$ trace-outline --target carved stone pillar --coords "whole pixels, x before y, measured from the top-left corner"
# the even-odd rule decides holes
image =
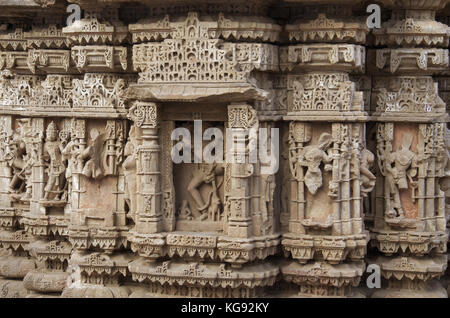
[[[64,288],[69,274],[65,272],[71,251],[71,245],[67,240],[71,212],[70,203],[71,188],[68,184],[72,181],[67,172],[66,157],[62,150],[71,140],[70,118],[55,118],[51,115],[46,115],[48,119],[40,118],[33,118],[31,124],[33,156],[34,156],[31,178],[32,182],[32,197],[30,201],[30,213],[23,216],[24,229],[34,236],[34,240],[27,248],[30,254],[39,264],[39,268],[28,273],[24,279],[24,283],[31,296],[43,297],[47,294],[60,294]],[[62,19],[51,9],[42,15],[24,35],[27,42],[27,65],[30,73],[39,75],[30,92],[29,109],[34,109],[38,112],[44,108],[67,109],[71,107],[71,92],[73,75],[76,71],[71,60],[68,39],[62,32]]]
[[[23,168],[23,163],[24,143],[20,141],[19,133],[13,131],[14,121],[12,116],[2,116],[0,120],[1,124],[0,155],[0,223],[0,288],[3,292],[3,297],[25,297],[27,293],[22,281],[28,272],[32,270],[36,267],[35,261],[29,258],[26,249],[31,239],[30,235],[20,229],[20,216],[25,210],[28,211],[29,205],[23,204],[18,199],[24,195],[25,189],[25,178],[18,174]]]
[[[141,256],[129,266],[134,281],[143,283],[145,294],[160,294],[196,297],[251,297],[260,295],[264,286],[272,286],[279,269],[274,264],[266,264],[262,269],[259,262],[278,251],[279,235],[276,231],[270,196],[274,186],[270,176],[262,175],[259,163],[249,161],[249,151],[252,147],[248,130],[258,126],[258,114],[248,101],[268,102],[269,73],[278,71],[278,48],[271,43],[277,39],[281,27],[271,20],[257,16],[261,8],[250,6],[245,20],[233,18],[229,5],[205,8],[202,4],[195,4],[183,13],[185,18],[171,14],[173,8],[163,5],[162,11],[151,9],[152,20],[142,20],[130,26],[133,44],[133,65],[140,78],[127,92],[127,99],[137,102],[129,112],[145,115],[138,107],[161,102],[161,130],[153,132],[161,136],[161,149],[141,138],[143,151],[150,153],[161,151],[161,162],[153,161],[145,172],[140,178],[152,178],[146,191],[152,201],[147,212],[140,208],[136,227],[129,232],[131,249]],[[224,152],[230,156],[230,162],[216,162],[174,163],[170,157],[172,140],[170,136],[174,128],[185,128],[190,132],[192,121],[200,119],[209,121],[207,125],[229,128],[238,145],[234,152],[226,148]],[[250,283],[237,288],[230,288],[227,281],[240,285],[244,279]],[[171,177],[175,185],[176,193],[171,190]],[[264,196],[259,193],[262,188],[266,191]],[[139,123],[134,118],[135,128]],[[154,69],[161,70],[158,75]],[[191,177],[188,181],[180,179]],[[151,52],[160,52],[157,56]],[[161,14],[166,9],[167,15]]]
[[[228,128],[231,133],[228,135],[233,139],[229,143],[233,149],[228,149],[229,154],[228,161],[232,163],[226,168],[231,170],[231,176],[230,180],[231,186],[230,192],[226,194],[229,203],[228,236],[240,238],[248,238],[252,236],[251,201],[251,178],[254,172],[254,166],[249,161],[249,129],[257,124],[256,113],[250,105],[244,104],[233,104],[228,107]]]
[[[390,20],[383,24],[382,28],[374,31],[377,44],[389,46],[370,53],[376,57],[376,64],[372,95],[372,103],[376,104],[374,115],[377,120],[377,157],[380,173],[377,179],[382,185],[380,194],[385,199],[377,205],[377,213],[372,231],[372,245],[385,255],[369,260],[381,266],[381,273],[387,284],[387,289],[376,291],[372,297],[408,297],[421,294],[421,297],[447,297],[445,290],[435,281],[444,273],[447,266],[447,248],[448,232],[446,228],[445,195],[441,184],[448,158],[448,150],[446,146],[447,124],[449,120],[445,104],[438,94],[438,88],[431,75],[448,69],[449,61],[447,46],[449,42],[448,26],[435,21],[435,12],[445,6],[448,0],[433,2],[409,1],[398,1],[395,7],[387,0],[386,5],[392,7],[392,15]]]
[[[222,3],[216,0],[0,0],[0,297],[8,297],[234,297],[289,296],[312,297],[356,297],[362,289],[376,297],[444,297],[449,284],[450,139],[448,107],[450,95],[449,48],[450,0],[380,0],[382,27],[368,30],[367,2],[359,0],[233,0]],[[383,279],[381,289],[366,290],[362,279],[366,265],[379,265]],[[66,12],[67,4],[80,5],[82,16]],[[191,144],[174,156],[176,149],[189,134]],[[279,148],[272,147],[278,140],[277,127],[281,138]],[[280,169],[271,166],[280,157]],[[209,150],[215,161],[207,160]],[[263,160],[264,150],[271,159]]]
[[[144,234],[152,234],[160,232],[163,228],[161,204],[162,200],[161,185],[161,176],[159,158],[160,149],[158,132],[159,128],[158,106],[156,103],[136,102],[129,112],[129,118],[133,120],[136,128],[140,133],[142,141],[137,150],[137,182],[138,186],[137,213],[137,217],[136,232]]]
[[[290,217],[288,233],[283,233],[282,246],[286,257],[292,257],[280,263],[283,279],[300,286],[299,296],[315,296],[350,297],[359,295],[351,290],[358,285],[365,268],[364,259],[369,236],[364,227],[363,219],[364,209],[363,200],[375,185],[375,177],[370,170],[375,156],[366,148],[365,123],[368,119],[362,92],[356,90],[356,84],[351,81],[350,74],[363,74],[365,69],[365,38],[368,31],[363,18],[354,18],[350,6],[337,6],[335,1],[324,1],[317,8],[307,7],[303,10],[306,16],[299,16],[297,21],[286,26],[292,44],[281,51],[282,69],[288,73],[288,109],[284,120],[290,121],[288,142],[290,171],[292,175],[290,198]],[[315,13],[310,21],[309,9]]]
[[[435,77],[438,84],[439,90],[439,95],[447,106],[445,107],[448,114],[450,110],[450,71],[446,70],[448,71]],[[445,177],[441,178],[439,183],[443,192],[444,190],[445,196],[445,210],[447,214],[447,231],[450,227],[450,176],[445,172]],[[448,264],[446,274],[441,280],[441,281],[446,288],[448,293],[450,290],[450,267]],[[443,20],[449,25],[450,23],[450,7],[447,11],[448,16],[440,18]],[[447,256],[450,252],[450,236],[447,245]],[[446,171],[450,170],[450,166],[447,162],[447,167]],[[448,257],[448,261],[450,264],[450,257]],[[448,146],[449,140],[446,140]]]
[[[67,235],[68,215],[63,215],[67,201],[67,192],[64,188],[65,184],[64,176],[65,170],[64,160],[60,152],[65,137],[64,120],[49,118],[53,116],[48,113],[43,116],[34,116],[33,111],[39,112],[46,109],[69,108],[72,69],[67,39],[61,32],[61,16],[57,15],[58,9],[50,8],[37,17],[18,23],[13,32],[1,35],[0,69],[4,69],[2,78],[9,78],[10,84],[5,82],[2,91],[5,93],[0,103],[3,110],[6,105],[14,114],[14,134],[21,139],[18,145],[19,155],[15,157],[14,172],[10,185],[10,195],[21,217],[21,225],[33,241],[38,241],[45,246],[47,238],[51,236],[58,240],[64,240],[62,236]],[[49,292],[62,291],[61,281],[65,283],[64,269],[56,265],[54,269],[50,263],[36,271],[30,271],[25,278],[34,275],[37,280],[27,280],[26,286],[28,293],[45,292],[46,286],[56,284]],[[27,255],[33,256],[29,260],[38,263],[43,260],[31,250],[33,245],[26,245]],[[51,278],[53,269],[58,272],[56,280]],[[31,118],[20,118],[25,115]],[[51,130],[51,141],[48,137]]]
[[[136,135],[141,137],[136,152],[136,189],[137,193],[136,212],[136,225],[134,229],[130,231],[128,239],[131,243],[132,250],[149,259],[155,260],[163,254],[164,237],[161,233],[164,229],[162,205],[163,201],[163,194],[161,190],[160,146],[159,133],[160,118],[159,115],[160,110],[158,104],[151,102],[145,102],[137,101],[130,109],[127,117],[134,122],[134,127]]]
[[[1,142],[0,151],[0,200],[2,208],[0,214],[0,225],[6,229],[12,229],[17,220],[15,216],[12,199],[10,195],[10,185],[14,176],[14,172],[12,167],[14,162],[14,156],[18,150],[17,139],[15,145],[10,145],[13,138],[13,120],[11,116],[1,116],[0,119],[1,128],[0,133]]]
[[[442,99],[446,105],[446,110],[448,114],[450,111],[450,70],[448,70],[442,73],[441,73],[434,78],[438,81],[439,95]],[[447,212],[447,229],[450,229],[450,177],[448,176],[441,179],[440,184],[441,184],[441,188],[445,193],[446,201],[446,205],[445,209]],[[436,18],[437,21],[447,25],[450,29],[450,7],[448,4],[445,9],[438,12]],[[447,289],[448,294],[450,295],[450,266],[447,266],[446,276],[441,280],[443,284]],[[447,246],[447,254],[450,254],[450,236]],[[450,257],[448,257],[448,261],[450,264]]]
[[[89,1],[77,2],[83,11],[83,18],[58,30],[58,36],[64,37],[64,43],[69,53],[69,61],[66,72],[80,74],[63,83],[71,83],[67,108],[72,112],[67,116],[74,117],[67,125],[70,137],[63,151],[68,166],[66,175],[69,200],[64,210],[70,214],[70,223],[68,229],[68,238],[74,249],[70,256],[68,267],[75,281],[63,291],[63,296],[70,297],[128,296],[129,291],[121,286],[126,275],[127,257],[118,251],[126,247],[126,235],[128,231],[125,202],[125,173],[123,167],[125,142],[128,127],[126,119],[127,113],[123,97],[127,83],[133,79],[133,74],[122,74],[129,70],[127,42],[127,27],[120,22],[118,6],[112,4],[108,6]],[[106,267],[113,273],[110,277],[102,270]],[[37,35],[33,33],[29,37]]]
[[[175,202],[175,193],[173,173],[173,163],[171,154],[173,146],[173,142],[171,138],[172,131],[175,129],[175,122],[171,119],[166,121],[161,121],[160,135],[161,135],[160,169],[161,173],[161,187],[162,197],[161,208],[163,216],[164,227],[165,231],[174,231],[176,223]]]

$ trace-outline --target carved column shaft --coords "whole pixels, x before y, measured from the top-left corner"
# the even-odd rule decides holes
[[[382,24],[382,28],[374,30],[376,43],[388,47],[378,49],[368,56],[376,54],[376,68],[371,69],[374,74],[372,96],[372,103],[376,105],[374,115],[378,119],[377,154],[380,173],[378,180],[382,181],[384,202],[378,205],[373,232],[373,245],[388,257],[380,256],[374,261],[381,266],[381,274],[388,282],[388,289],[377,291],[374,297],[411,296],[421,293],[425,297],[441,297],[446,293],[438,284],[430,283],[430,279],[442,275],[447,265],[446,254],[447,233],[442,192],[440,186],[443,174],[439,167],[448,155],[444,153],[446,123],[449,119],[445,111],[446,105],[438,94],[438,88],[431,75],[448,69],[449,60],[447,47],[449,42],[448,26],[435,21],[435,12],[443,8],[448,1],[431,2],[411,1],[400,1],[394,6],[387,0],[386,5],[393,9],[391,19]]]
[[[286,120],[290,121],[289,149],[292,180],[289,232],[283,234],[282,246],[286,256],[293,258],[280,265],[283,278],[298,285],[300,295],[330,296],[347,296],[353,294],[351,287],[358,284],[365,266],[363,262],[369,237],[363,223],[363,191],[370,192],[374,185],[374,176],[369,170],[372,153],[365,147],[364,125],[368,118],[364,105],[363,92],[359,91],[350,75],[358,76],[365,72],[365,37],[369,30],[361,18],[353,16],[350,6],[338,4],[333,1],[321,1],[317,7],[306,6],[303,13],[285,27],[289,34],[290,45],[280,50],[281,67],[288,72],[287,79],[288,101]],[[348,277],[345,282],[330,277]]]
[[[231,162],[231,191],[228,197],[230,201],[230,216],[228,220],[228,236],[235,237],[247,238],[252,235],[251,202],[251,178],[253,174],[254,167],[249,161],[250,134],[251,122],[255,120],[255,112],[250,105],[242,104],[233,104],[228,106],[229,126],[232,139],[229,143],[234,148],[227,151],[231,152],[228,157]]]
[[[161,204],[162,200],[161,183],[161,175],[159,159],[160,153],[159,136],[158,132],[159,128],[159,114],[158,105],[154,103],[137,102],[130,110],[129,115],[134,122],[137,130],[139,130],[142,142],[138,147],[137,154],[137,181],[138,187],[137,210],[137,232],[145,234],[158,233],[163,229]]]
[[[42,199],[44,195],[45,179],[45,167],[42,156],[43,156],[43,140],[45,132],[44,123],[44,119],[38,118],[32,118],[32,136],[29,142],[31,143],[32,153],[30,156],[33,162],[31,178],[32,186],[32,197],[30,203],[30,213],[36,215],[45,215],[45,209],[42,209],[39,203]]]

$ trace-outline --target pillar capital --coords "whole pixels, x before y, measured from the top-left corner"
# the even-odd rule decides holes
[[[137,101],[133,105],[129,110],[127,117],[134,122],[137,127],[142,128],[158,128],[159,121],[159,117],[158,104],[152,102],[148,102]]]

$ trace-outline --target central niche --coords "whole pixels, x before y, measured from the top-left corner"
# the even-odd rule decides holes
[[[176,128],[185,128],[190,131],[191,141],[191,153],[192,163],[184,163],[174,164],[174,179],[176,198],[176,230],[180,231],[203,232],[219,232],[223,231],[225,217],[224,212],[224,185],[225,163],[206,163],[203,158],[201,163],[194,163],[194,121],[188,122],[176,122]],[[220,122],[208,122],[202,121],[201,124],[202,137],[208,128],[218,128],[225,136],[224,125]],[[202,151],[211,140],[202,140]],[[213,135],[212,140],[217,137]]]

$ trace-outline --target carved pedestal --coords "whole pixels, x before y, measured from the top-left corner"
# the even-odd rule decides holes
[[[0,199],[1,203],[0,212],[0,283],[1,297],[9,298],[18,297],[26,297],[27,291],[23,284],[22,280],[28,272],[36,269],[36,262],[31,258],[27,251],[27,247],[33,237],[25,232],[21,224],[21,216],[29,212],[29,198],[27,194],[31,186],[28,172],[30,172],[25,157],[28,149],[28,156],[32,157],[29,150],[25,143],[26,138],[30,136],[31,127],[26,124],[20,127],[14,127],[17,125],[12,116],[1,116],[1,124],[0,183]]]
[[[41,294],[48,294],[51,296],[59,296],[67,284],[68,280],[70,274],[66,271],[72,250],[71,244],[65,241],[60,240],[56,240],[48,242],[47,240],[38,240],[29,244],[27,248],[31,256],[33,256],[42,266],[35,270],[28,272],[24,279],[24,287],[33,292],[28,297],[41,297]]]
[[[387,289],[375,292],[374,297],[412,297],[419,294],[423,297],[446,297],[445,291],[435,280],[444,274],[447,266],[447,246],[448,236],[446,210],[446,197],[443,187],[449,160],[446,105],[438,94],[437,83],[430,76],[448,68],[448,39],[447,26],[434,21],[435,12],[445,6],[446,1],[431,3],[400,1],[398,7],[393,9],[391,19],[384,24],[381,29],[374,31],[378,43],[389,47],[376,50],[376,69],[378,73],[373,82],[372,101],[376,106],[374,115],[378,121],[377,126],[377,157],[379,169],[377,195],[383,199],[377,202],[375,222],[371,235],[371,244],[385,255],[369,260],[380,266],[382,275],[387,282]]]

